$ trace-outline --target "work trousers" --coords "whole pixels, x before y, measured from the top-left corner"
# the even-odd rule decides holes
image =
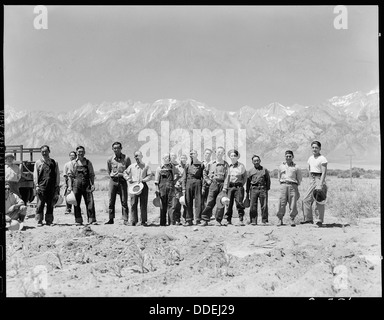
[[[181,205],[179,201],[180,197],[182,196],[182,192],[176,190],[175,193],[175,195],[172,201],[172,208],[175,222],[181,222],[181,215],[185,221],[186,218],[186,214],[187,210],[186,207]],[[183,210],[183,213],[181,213],[181,210]]]
[[[198,179],[191,178],[187,180],[186,185],[185,199],[187,208],[186,219],[186,221],[192,221],[194,217],[196,222],[197,222],[201,220],[201,210],[202,206],[201,204],[201,200],[202,180]],[[193,202],[195,202],[195,217],[193,214]]]
[[[231,222],[232,217],[233,213],[233,206],[235,202],[236,206],[238,212],[239,218],[242,222],[244,214],[244,212],[245,208],[243,203],[244,195],[244,187],[242,186],[235,186],[233,187],[229,187],[228,192],[228,197],[230,200],[229,205],[227,211],[224,216],[224,218],[228,220],[227,221]]]
[[[320,176],[312,176],[312,180],[303,198],[303,209],[305,221],[308,221],[313,220],[312,207],[314,202],[315,223],[316,222],[323,222],[324,218],[325,209],[325,205],[317,203],[313,198],[313,192],[316,187],[320,184]],[[325,183],[324,182],[322,189],[325,194],[327,194],[327,187]]]
[[[147,215],[148,197],[148,193],[149,189],[147,183],[143,182],[143,186],[142,192],[138,195],[130,195],[131,215],[131,222],[134,226],[138,221],[139,223],[138,214],[138,204],[140,200],[140,213],[141,223],[146,223],[147,221]]]
[[[268,222],[268,192],[265,187],[266,186],[251,186],[250,195],[250,211],[249,211],[251,223],[257,223],[258,217],[258,202],[260,202],[261,216],[263,224],[264,222]]]
[[[219,193],[222,191],[223,187],[223,182],[218,182],[215,180],[213,180],[209,187],[209,189],[206,206],[201,215],[202,219],[206,221],[209,221],[212,215],[213,208],[215,207],[216,203],[216,199]],[[215,216],[215,219],[220,222],[223,218],[224,214],[224,207],[222,208],[217,208]]]
[[[44,208],[46,204],[45,222],[49,224],[53,222],[54,219],[53,214],[54,205],[53,202],[54,192],[50,191],[39,191],[36,196],[37,198],[36,209],[36,213],[35,218],[38,223],[42,223],[44,219]]]
[[[77,204],[74,208],[75,222],[78,223],[83,223],[83,220],[81,212],[81,200],[83,197],[85,203],[88,223],[96,222],[96,216],[94,202],[93,193],[89,189],[90,184],[89,180],[85,179],[74,179],[73,192],[75,196]]]
[[[160,198],[162,205],[161,209],[160,210],[160,225],[163,226],[167,225],[167,216],[168,218],[168,224],[175,224],[175,220],[173,208],[173,200],[175,196],[175,192],[174,187],[171,182],[167,182],[165,183],[160,183],[159,186]]]
[[[117,194],[119,194],[121,203],[123,220],[128,222],[128,214],[129,212],[127,200],[128,201],[127,183],[125,179],[123,178],[113,179],[111,178],[109,182],[109,194],[108,192],[109,200],[109,205],[108,209],[109,215],[109,219],[114,219],[115,217],[115,206]]]
[[[297,204],[297,200],[299,199],[300,195],[298,190],[298,186],[295,182],[294,184],[281,183],[280,188],[280,194],[279,198],[278,207],[277,217],[281,220],[282,220],[286,211],[286,206],[288,203],[289,207],[289,214],[291,219],[294,219],[298,213]]]

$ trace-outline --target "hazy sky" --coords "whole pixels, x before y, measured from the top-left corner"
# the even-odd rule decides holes
[[[158,99],[169,98],[182,99],[191,98],[220,109],[235,110],[245,105],[257,107],[277,101],[285,105],[296,103],[311,105],[319,103],[336,95],[344,95],[358,90],[367,91],[378,88],[378,12],[377,6],[348,6],[348,30],[338,30],[334,28],[334,20],[338,15],[333,12],[334,6],[149,6],[48,6],[48,30],[35,30],[33,23],[36,16],[33,6],[5,6],[4,11],[4,83],[5,103],[21,109],[61,111],[76,109],[88,102],[95,104],[105,102],[134,100],[151,103]]]

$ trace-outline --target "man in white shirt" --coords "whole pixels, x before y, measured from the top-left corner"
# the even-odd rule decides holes
[[[64,194],[65,196],[70,193],[68,191],[69,183],[69,175],[68,177],[69,168],[70,166],[72,161],[76,159],[77,155],[75,151],[71,151],[69,154],[69,157],[70,161],[64,164],[63,171],[63,176],[65,180],[66,186]],[[67,203],[66,205],[66,209],[65,214],[69,214],[71,213],[72,205]]]
[[[23,227],[22,224],[25,218],[27,212],[27,208],[25,205],[23,200],[16,194],[12,192],[9,183],[5,182],[5,220],[7,224],[7,226],[10,225],[10,224],[12,220],[16,220],[20,222],[20,231]]]
[[[327,165],[328,161],[324,156],[320,154],[321,148],[321,143],[318,141],[312,141],[311,146],[313,155],[309,157],[308,161],[309,169],[309,177],[311,180],[310,184],[303,198],[303,208],[305,221],[302,222],[302,224],[313,223],[312,206],[315,202],[314,209],[316,226],[321,227],[324,219],[325,205],[314,201],[313,196],[313,190],[321,190],[325,199],[327,192],[327,187],[325,181],[327,170]]]

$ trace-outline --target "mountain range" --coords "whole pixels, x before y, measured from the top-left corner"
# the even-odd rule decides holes
[[[222,111],[192,99],[183,100],[163,99],[150,103],[129,100],[124,102],[104,102],[100,104],[86,104],[73,111],[57,113],[51,112],[21,110],[5,104],[5,145],[22,144],[27,147],[38,147],[44,144],[52,146],[63,156],[80,144],[86,147],[87,153],[98,154],[110,154],[112,141],[122,141],[126,153],[130,154],[146,142],[138,141],[138,134],[145,128],[161,133],[161,121],[169,121],[169,129],[182,128],[192,133],[193,129],[242,129],[246,129],[246,149],[249,156],[256,153],[263,158],[273,161],[282,159],[285,150],[290,149],[295,153],[295,158],[305,161],[311,153],[310,142],[318,139],[323,145],[322,152],[332,162],[348,162],[347,154],[354,154],[354,159],[371,163],[380,163],[380,131],[379,92],[373,90],[367,93],[359,91],[342,96],[335,96],[318,105],[309,106],[297,104],[286,106],[276,102],[260,107],[243,106],[237,111]]]

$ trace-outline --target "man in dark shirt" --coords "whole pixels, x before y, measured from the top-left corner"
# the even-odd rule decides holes
[[[191,150],[190,153],[191,161],[186,167],[184,171],[182,183],[183,195],[185,198],[187,208],[186,221],[184,226],[189,226],[193,225],[193,201],[195,201],[195,221],[196,225],[200,224],[201,216],[201,210],[202,206],[201,204],[203,175],[204,165],[202,162],[197,159],[197,150]]]
[[[257,208],[258,204],[258,200],[260,201],[262,221],[263,225],[268,225],[268,190],[270,190],[270,185],[271,183],[270,178],[269,171],[260,165],[261,161],[259,156],[253,154],[252,159],[253,167],[248,171],[248,175],[246,189],[246,198],[250,200],[250,220],[252,225],[257,225],[258,212]]]
[[[104,224],[113,224],[115,216],[115,207],[116,197],[119,193],[121,202],[122,209],[122,213],[124,224],[128,224],[128,215],[129,211],[127,201],[128,201],[127,182],[124,177],[124,171],[128,168],[131,163],[131,159],[121,152],[122,148],[122,144],[119,142],[113,142],[112,149],[115,154],[107,159],[107,165],[108,173],[110,177],[109,186],[109,220]]]
[[[203,183],[202,192],[202,210],[203,212],[207,204],[209,189],[209,185],[205,183]],[[208,148],[207,147],[204,151],[204,160],[201,162],[203,163],[205,168],[207,168],[208,164],[209,163],[211,162],[212,150]]]

